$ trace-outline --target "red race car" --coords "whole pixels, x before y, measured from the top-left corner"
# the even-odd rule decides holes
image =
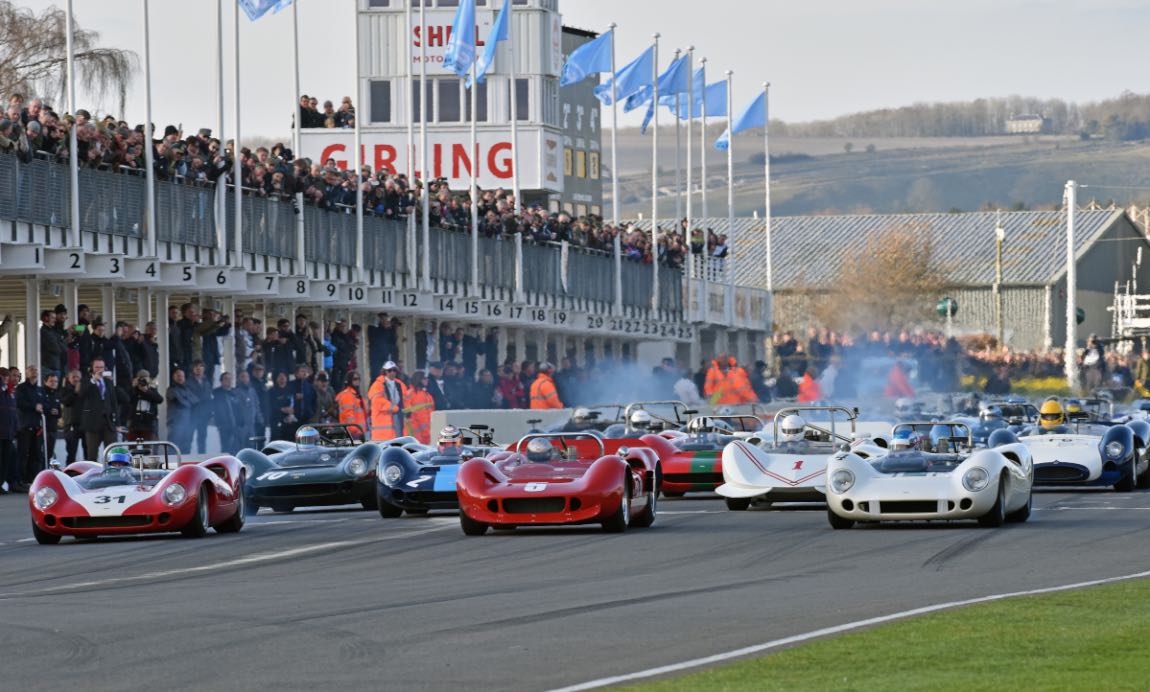
[[[606,532],[623,532],[629,527],[647,527],[654,523],[662,471],[656,451],[648,447],[630,447],[623,444],[608,452],[601,437],[593,433],[528,434],[507,450],[465,462],[458,471],[457,482],[461,528],[466,535],[483,535],[488,528],[509,529],[527,525],[567,525],[600,523]]]
[[[211,527],[220,533],[238,533],[244,525],[244,465],[233,456],[223,455],[201,462],[182,462],[178,448],[170,442],[139,442],[112,446],[105,450],[102,463],[78,461],[63,469],[54,468],[39,472],[29,491],[34,538],[41,544],[56,544],[66,535],[80,537],[169,532],[179,532],[190,537],[203,537]],[[170,465],[173,449],[175,466]]]
[[[733,415],[700,416],[692,418],[686,427],[688,432],[666,431],[660,434],[666,446],[649,441],[645,442],[657,450],[662,461],[663,473],[662,494],[666,497],[680,497],[689,492],[712,492],[724,482],[722,466],[722,449],[733,440],[750,438],[762,433],[763,421],[754,414]]]

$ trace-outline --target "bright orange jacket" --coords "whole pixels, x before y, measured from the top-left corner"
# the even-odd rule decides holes
[[[749,377],[744,369],[740,367],[733,367],[728,371],[727,378],[727,389],[731,392],[730,396],[738,401],[729,402],[731,403],[744,404],[757,402],[758,399],[750,382]]]
[[[718,360],[712,360],[711,365],[706,374],[703,395],[714,403],[715,399],[715,395],[722,383],[724,376],[719,366]]]
[[[812,377],[810,373],[805,372],[799,384],[799,388],[798,401],[804,403],[810,403],[818,401],[822,399],[822,394],[821,389],[816,380]]]
[[[559,399],[555,385],[551,377],[545,373],[539,373],[530,388],[530,409],[559,409],[563,408],[563,402]]]
[[[403,431],[395,426],[395,417],[401,410],[388,398],[384,384],[378,380],[372,386],[373,395],[369,395],[371,411],[371,440],[390,440],[402,435]],[[401,389],[406,402],[407,392],[401,383]]]
[[[423,389],[418,390],[413,388],[405,397],[405,411],[409,412],[406,426],[407,434],[414,437],[423,444],[430,444],[430,435],[431,415],[435,411],[433,397],[427,390]]]
[[[907,377],[901,366],[896,363],[892,368],[888,377],[887,385],[884,392],[885,396],[890,398],[903,397],[914,397],[915,393],[909,382]]]
[[[335,398],[339,413],[338,420],[340,424],[357,426],[362,434],[367,432],[367,407],[357,388],[349,385],[342,390]]]

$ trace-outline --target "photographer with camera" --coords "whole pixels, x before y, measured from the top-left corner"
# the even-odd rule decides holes
[[[164,398],[152,384],[150,380],[150,373],[146,370],[138,370],[130,390],[127,420],[128,426],[128,439],[150,441],[156,439],[159,405],[163,403]]]

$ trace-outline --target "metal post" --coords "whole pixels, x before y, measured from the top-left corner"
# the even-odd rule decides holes
[[[407,164],[406,168],[409,187],[413,194],[415,189],[415,161],[416,153],[414,129],[414,59],[414,45],[415,35],[413,23],[412,2],[407,1],[405,16],[406,21],[407,45],[406,94],[403,102],[407,104]],[[409,272],[414,271],[417,241],[416,237],[417,217],[413,210],[407,217],[407,267]],[[426,171],[421,171],[419,175],[422,180],[427,181]],[[362,90],[359,95],[362,101]]]
[[[525,299],[525,292],[523,268],[523,241],[522,234],[516,233],[514,237],[515,247],[515,293],[516,301],[521,302]]]
[[[620,317],[623,313],[622,263],[621,250],[621,238],[617,233],[613,240],[614,246],[614,292],[615,296],[614,307],[614,314]]]
[[[769,151],[769,82],[763,82],[764,96],[764,169],[765,191],[765,211],[766,275],[767,291],[773,295],[773,266],[771,228],[770,160]],[[735,268],[734,259],[735,237],[732,229],[729,252],[732,260],[729,267],[732,283]]]
[[[217,33],[216,62],[217,87],[216,92],[216,134],[222,150],[226,143],[224,124],[224,110],[225,106],[224,85],[224,69],[223,0],[215,0],[215,12]],[[227,212],[226,208],[227,194],[227,176],[222,170],[216,181],[216,193],[214,199],[216,211],[215,215],[217,239],[217,251],[227,247],[226,239],[227,229]],[[222,255],[219,262],[223,262]]]
[[[733,171],[734,135],[732,134],[728,143],[727,154],[727,166],[728,188],[727,202],[728,206],[728,224],[727,229],[729,242],[733,242],[734,232],[734,204]],[[727,118],[728,132],[732,132],[733,126],[733,71],[727,69]],[[725,272],[728,286],[730,285],[730,272]],[[729,243],[728,248],[728,257],[733,254]]]
[[[237,1],[233,6],[234,36],[234,78],[233,91],[234,123],[233,176],[235,200],[233,237],[234,249],[233,266],[242,266],[242,180],[241,149],[241,98],[240,31],[239,4]],[[226,254],[222,254],[220,260],[221,264],[226,262]]]
[[[688,252],[688,278],[694,278],[693,262],[690,253],[690,236],[692,223],[693,177],[692,173],[693,155],[693,128],[694,94],[693,61],[694,45],[688,47],[688,74],[689,78],[687,96],[688,109],[686,159],[686,198],[685,202],[686,218],[686,223],[684,231]],[[681,108],[676,114],[677,124],[681,117]]]
[[[43,372],[41,358],[39,318],[40,302],[40,285],[38,280],[34,278],[24,280],[26,305],[24,326],[25,366],[33,364]],[[15,345],[16,339],[16,330],[13,328],[9,343],[13,345],[12,351],[16,351]]]
[[[299,100],[301,96],[299,60],[298,9],[298,2],[293,2],[293,36],[292,40],[293,62],[293,76],[295,93],[296,111],[299,115],[294,132],[294,157],[301,157],[301,141],[302,113],[299,108]],[[296,260],[295,275],[302,275],[306,273],[306,243],[305,220],[306,210],[302,191],[296,193],[296,254]],[[357,110],[356,117],[357,126],[361,115]],[[363,108],[362,101],[358,108]],[[358,62],[358,52],[356,56]]]
[[[155,319],[157,331],[158,368],[159,372],[154,374],[159,392],[166,396],[170,383],[171,365],[171,354],[169,348],[170,327],[168,318],[169,296],[165,291],[157,291],[155,295],[156,303]],[[158,416],[159,427],[158,432],[159,439],[167,439],[166,414]],[[166,412],[166,405],[161,411]]]
[[[658,114],[659,110],[656,106],[653,110],[652,165],[652,188],[651,193],[652,203],[651,226],[652,271],[653,279],[651,302],[651,310],[657,310],[659,305],[658,244]],[[658,43],[660,34],[656,32],[653,36],[654,42],[652,94],[652,102],[658,105]]]
[[[509,78],[511,97],[510,108],[512,147],[512,176],[513,198],[512,213],[517,214],[522,207],[520,196],[519,165],[518,114],[516,80],[517,68],[516,40],[512,38],[508,41],[510,48],[510,55]],[[509,36],[514,36],[515,30],[513,25],[514,15],[513,5],[508,4],[509,15],[507,21]]]
[[[69,129],[69,169],[70,191],[70,232],[69,245],[73,247],[81,247],[81,242],[78,167],[78,160],[76,122]],[[66,6],[66,75],[68,95],[68,111],[75,117],[77,109],[75,75],[74,19],[73,0],[68,0]]]
[[[612,33],[611,47],[612,103],[611,102],[612,115],[611,147],[612,195],[612,218],[613,226],[618,229],[620,221],[620,204],[618,180],[617,148],[618,110],[618,97],[616,81],[616,38],[615,29],[618,25],[612,22],[608,27]],[[617,246],[616,252],[617,256],[619,251]]]
[[[422,286],[424,290],[430,290],[431,284],[430,256],[429,185],[430,176],[428,171],[427,94],[426,64],[427,60],[426,47],[426,22],[425,18],[426,2],[420,2],[421,50],[420,73],[420,141],[421,171],[423,176],[422,205],[422,236],[423,240],[422,265]],[[412,267],[412,273],[416,268]]]
[[[1076,197],[1077,185],[1075,181],[1071,180],[1066,183],[1065,196],[1067,211],[1067,255],[1066,278],[1066,337],[1064,358],[1065,370],[1068,385],[1073,391],[1078,388],[1077,336],[1076,303],[1076,262],[1074,242],[1074,230],[1076,211]]]
[[[677,225],[683,217],[682,182],[682,155],[681,122],[678,116],[678,112],[681,107],[681,100],[680,93],[675,93],[675,142],[676,146],[675,171],[675,224]],[[680,57],[682,50],[676,48],[672,62],[673,65]],[[660,105],[656,100],[653,104],[653,108],[657,110]]]
[[[1003,275],[1003,251],[1005,232],[1001,224],[1001,213],[996,211],[996,227],[995,231],[996,243],[996,261],[994,291],[996,318],[996,336],[999,350],[1005,350],[1004,335],[1002,283]]]
[[[144,45],[145,119],[145,129],[147,140],[144,145],[146,192],[146,219],[144,232],[145,253],[154,258],[157,254],[157,241],[155,187],[155,174],[153,162],[153,148],[151,143],[154,138],[152,127],[152,97],[151,74],[149,4],[148,0],[142,0],[144,33],[143,40]]]
[[[478,88],[477,79],[477,66],[474,59],[471,64],[471,81],[474,86],[469,90],[470,98],[470,135],[471,183],[470,187],[471,211],[471,296],[479,296],[479,251],[478,217],[479,195],[478,185],[479,165],[479,151],[477,137],[477,96],[475,92]]]
[[[361,131],[361,113],[357,112],[354,121],[354,138],[355,170],[353,178],[355,182],[356,204],[355,212],[356,216],[355,260],[356,272],[356,280],[364,281],[364,216],[363,191],[364,183],[362,179],[363,157]],[[355,87],[356,99],[361,109],[366,109],[362,98],[363,94],[360,66],[360,31],[358,11],[356,15],[355,38],[354,43],[356,70],[356,80]],[[407,157],[409,173],[411,168],[411,153],[409,148]],[[299,2],[293,2],[293,8],[298,6]],[[409,122],[409,144],[411,126]]]

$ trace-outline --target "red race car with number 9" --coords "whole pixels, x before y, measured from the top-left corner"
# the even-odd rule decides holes
[[[244,526],[244,465],[233,456],[224,455],[200,462],[183,462],[176,446],[169,442],[137,442],[110,446],[104,451],[102,463],[78,461],[63,469],[53,468],[40,472],[28,492],[34,536],[40,544],[56,544],[63,536],[88,537],[111,535],[177,532],[189,537],[203,537],[211,527],[220,533],[238,533]],[[170,450],[175,452],[175,466],[170,466]]]
[[[615,449],[608,451],[602,438],[594,432],[529,434],[506,450],[468,461],[458,470],[457,481],[461,528],[466,535],[482,535],[490,528],[507,530],[529,525],[569,525],[598,523],[607,532],[622,532],[631,527],[648,527],[655,521],[662,472],[657,452],[649,447],[627,446],[626,441],[612,441]]]

